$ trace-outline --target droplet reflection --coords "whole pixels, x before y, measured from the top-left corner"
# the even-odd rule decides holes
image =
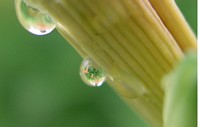
[[[104,82],[106,80],[106,76],[105,73],[102,68],[97,65],[96,64],[91,58],[87,58],[85,59],[84,59],[81,65],[80,70],[80,75],[82,79],[87,85],[92,86],[101,86]]]
[[[33,34],[38,35],[44,35],[49,33],[53,30],[54,30],[56,26],[54,22],[52,20],[47,14],[43,13],[37,9],[35,8],[33,8],[25,3],[23,0],[15,0],[16,12],[18,19],[22,26],[27,30]]]

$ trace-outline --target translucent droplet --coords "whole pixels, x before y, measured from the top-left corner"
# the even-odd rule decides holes
[[[106,76],[105,73],[102,68],[95,63],[91,58],[88,58],[84,59],[81,65],[80,71],[80,75],[82,79],[87,85],[92,86],[101,86],[104,82],[106,80]]]
[[[18,19],[22,26],[27,30],[32,33],[36,35],[44,35],[49,33],[53,30],[54,30],[56,26],[52,19],[46,14],[42,12],[37,9],[30,6],[23,1],[25,0],[15,0],[16,12]]]
[[[144,95],[146,92],[147,91],[145,87],[144,82],[140,80],[140,79],[136,77],[134,73],[130,73],[132,72],[130,70],[126,70],[123,68],[122,67],[124,66],[122,66],[117,63],[113,63],[110,69],[108,74],[107,75],[108,79],[107,80],[109,84],[113,88],[122,96],[126,98],[133,99],[140,98],[138,97],[144,96]]]

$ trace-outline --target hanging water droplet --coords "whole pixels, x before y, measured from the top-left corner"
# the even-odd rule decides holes
[[[54,30],[56,26],[52,19],[46,14],[42,12],[35,8],[33,8],[25,3],[24,0],[15,0],[16,12],[18,19],[22,26],[27,30],[32,33],[36,35],[44,35],[49,33],[53,30]]]
[[[103,71],[101,67],[99,67],[91,58],[87,58],[85,59],[84,59],[81,65],[80,71],[80,75],[82,79],[87,85],[92,86],[101,86],[104,82],[106,79],[106,75],[104,71]]]

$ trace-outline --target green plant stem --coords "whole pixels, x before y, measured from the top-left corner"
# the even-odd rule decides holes
[[[54,18],[57,23],[57,29],[62,35],[77,51],[83,57],[90,57],[107,72],[109,78],[107,81],[110,85],[130,106],[152,125],[156,127],[162,127],[163,123],[162,118],[163,99],[164,93],[160,84],[162,77],[173,69],[176,64],[184,55],[181,48],[179,47],[174,36],[160,18],[160,13],[156,11],[148,0],[71,0],[25,0],[34,6],[46,11],[50,16]],[[165,12],[169,11],[170,7],[166,5]]]
[[[170,74],[165,77],[163,81],[165,92],[165,96],[164,100],[165,100],[164,104],[163,113],[164,127],[197,127],[197,56],[196,52],[190,52],[186,54],[186,56]]]
[[[150,0],[150,2],[155,9],[158,14],[163,22],[166,26],[172,35],[175,39],[181,49],[185,52],[189,50],[194,49],[196,50],[197,48],[196,38],[194,34],[187,23],[182,14],[176,5],[175,0],[161,0],[163,1],[157,0]]]

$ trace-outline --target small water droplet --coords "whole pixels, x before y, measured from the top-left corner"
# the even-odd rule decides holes
[[[49,33],[54,30],[56,26],[52,19],[46,14],[42,12],[37,9],[30,6],[23,1],[25,0],[15,0],[16,13],[19,21],[24,28],[33,34],[38,35],[44,35]]]
[[[87,58],[85,59],[84,59],[81,65],[80,70],[80,75],[82,79],[87,85],[92,86],[100,86],[104,83],[106,79],[106,75],[102,68],[95,63],[91,58]]]

